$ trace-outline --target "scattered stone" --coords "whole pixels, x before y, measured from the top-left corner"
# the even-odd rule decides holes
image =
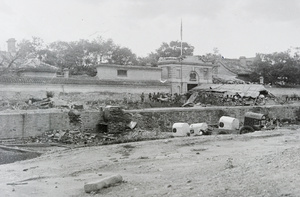
[[[137,159],[148,159],[150,158],[146,156],[142,156]]]

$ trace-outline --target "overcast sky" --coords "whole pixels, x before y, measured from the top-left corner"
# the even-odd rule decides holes
[[[29,39],[33,36],[40,37],[47,43],[55,41],[75,41],[81,39],[93,39],[100,35],[106,39],[111,38],[117,44],[129,48],[139,56],[144,56],[158,48],[164,42],[180,40],[180,21],[183,20],[183,41],[187,42],[195,47],[194,55],[202,55],[213,52],[213,48],[218,48],[220,53],[227,58],[237,58],[241,56],[254,57],[256,53],[268,53],[285,51],[291,47],[300,47],[300,0],[294,0],[0,0],[0,22],[1,26],[0,41],[0,50],[6,50],[6,41],[13,36],[18,41],[25,39]]]

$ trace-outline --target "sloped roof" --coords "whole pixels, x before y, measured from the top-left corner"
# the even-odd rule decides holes
[[[49,64],[47,64],[43,62],[36,58],[29,58],[31,59],[27,59],[23,64],[21,64],[17,70],[17,72],[45,72],[56,73],[58,69],[58,68]]]
[[[251,73],[251,69],[247,66],[253,62],[253,58],[247,58],[246,61],[246,65],[241,64],[240,59],[229,59],[223,58],[225,59],[220,59],[219,62],[220,64],[230,71],[236,74],[249,74]]]
[[[226,93],[229,95],[233,95],[237,93],[242,96],[248,97],[252,97],[254,98],[258,96],[262,91],[267,92],[269,91],[262,85],[256,84],[202,84],[192,89],[192,91],[206,91],[215,92]]]
[[[183,56],[181,60],[179,57],[160,57],[158,61],[158,65],[176,64],[191,65],[198,65],[213,66],[212,62],[208,61],[206,61],[201,57],[203,56]]]

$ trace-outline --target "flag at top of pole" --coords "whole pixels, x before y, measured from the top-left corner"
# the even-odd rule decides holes
[[[182,18],[181,21],[181,27],[180,31],[181,41],[181,57],[182,55]]]

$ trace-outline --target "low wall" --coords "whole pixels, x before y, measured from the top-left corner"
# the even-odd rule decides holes
[[[0,101],[13,100],[27,100],[30,98],[39,98],[41,99],[46,97],[46,92],[50,91],[54,92],[54,97],[60,99],[76,101],[84,101],[103,100],[107,99],[114,100],[123,100],[124,97],[133,101],[139,101],[142,92],[148,96],[148,93],[159,92],[163,92],[167,93],[170,92],[170,87],[166,85],[164,86],[157,86],[151,85],[147,86],[129,85],[92,85],[86,84],[82,85],[78,84],[66,84],[62,85],[58,84],[0,84]]]
[[[249,106],[237,107],[209,107],[177,108],[163,108],[136,110],[130,110],[126,111],[133,115],[133,120],[138,122],[138,127],[141,129],[145,129],[149,130],[167,132],[171,131],[172,125],[177,122],[197,123],[204,122],[211,124],[217,124],[220,117],[225,115],[237,118],[242,122],[245,113],[249,111],[266,114],[267,114],[272,118],[284,119],[282,118],[292,119],[296,119],[296,111],[300,109],[300,104],[294,105],[275,106],[253,107]],[[61,110],[37,110],[35,111],[25,111],[0,113],[0,138],[11,138],[35,136],[40,135],[47,130],[66,129],[80,128],[82,130],[88,129],[96,131],[96,125],[101,121],[103,121],[102,114],[98,111],[85,111],[81,112],[81,122],[79,126],[72,123],[70,123],[70,119],[68,114],[68,110],[63,111]]]
[[[296,111],[300,110],[300,106],[298,103],[297,105],[271,106],[256,107],[250,106],[224,107],[203,107],[183,108],[155,109],[133,110],[127,111],[133,114],[134,120],[137,121],[140,128],[148,130],[149,129],[158,129],[163,132],[171,132],[172,125],[177,122],[185,122],[190,124],[195,123],[200,123],[205,122],[208,124],[217,125],[221,116],[228,116],[236,118],[240,120],[240,123],[243,123],[244,115],[246,112],[250,111],[258,113],[267,114],[270,118],[285,119],[296,119]]]
[[[98,111],[89,111],[81,112],[81,123],[76,124],[70,122],[70,118],[67,111],[58,110],[54,110],[44,110],[24,111],[12,112],[0,113],[0,138],[19,138],[24,137],[37,136],[42,134],[46,131],[51,130],[63,130],[72,129],[76,128],[82,130],[91,129],[95,129],[97,124],[102,120],[100,115]]]

